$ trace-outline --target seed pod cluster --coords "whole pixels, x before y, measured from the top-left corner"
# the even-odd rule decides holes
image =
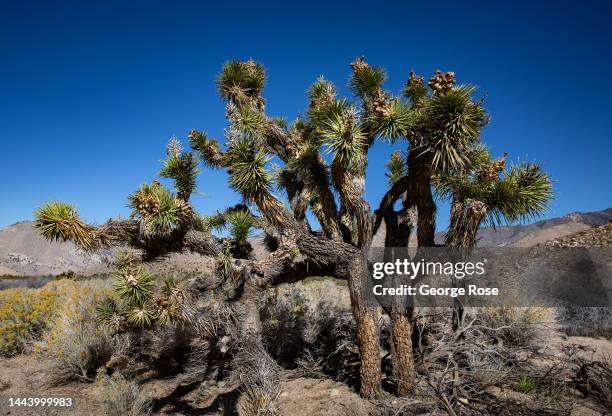
[[[390,116],[392,111],[389,101],[390,97],[386,93],[379,89],[376,93],[372,101],[373,109],[376,114],[380,117],[384,117],[385,118]]]
[[[350,64],[350,66],[354,72],[358,72],[364,69],[369,67],[369,63],[368,65],[366,61],[364,56],[360,56],[355,59],[355,61]]]
[[[160,208],[160,204],[155,194],[151,192],[147,189],[143,189],[134,193],[132,198],[139,213],[143,218],[147,217],[158,212]],[[154,182],[152,186],[159,186]]]
[[[441,70],[436,70],[434,76],[430,78],[428,84],[432,91],[434,95],[443,95],[451,91],[455,84],[455,72],[447,72],[443,73]]]
[[[418,75],[413,71],[410,71],[409,78],[408,82],[409,86],[420,85],[424,84],[423,83],[423,77]]]
[[[506,155],[498,159],[485,163],[480,166],[477,171],[477,177],[478,181],[483,182],[491,182],[498,178],[499,173],[505,168],[506,160]]]
[[[181,225],[186,226],[191,224],[193,217],[193,209],[190,204],[183,200],[176,197],[175,203],[179,211],[178,217]]]

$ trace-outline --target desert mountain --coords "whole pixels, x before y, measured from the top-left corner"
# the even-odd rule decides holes
[[[21,221],[0,230],[0,275],[17,275],[40,276],[57,274],[69,270],[86,275],[108,272],[109,268],[107,263],[111,256],[110,251],[96,254],[85,254],[72,243],[48,242],[42,239],[36,232],[31,221]],[[605,224],[612,220],[612,207],[602,211],[582,213],[578,212],[569,214],[563,217],[544,220],[527,225],[481,229],[479,233],[479,246],[485,247],[504,246],[532,246],[550,240],[559,238]],[[384,240],[384,224],[375,237],[374,246],[381,247]],[[263,252],[260,238],[255,237],[252,241],[255,253]],[[445,233],[438,233],[436,237],[441,243]]]

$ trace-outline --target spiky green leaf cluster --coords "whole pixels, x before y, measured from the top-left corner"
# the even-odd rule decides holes
[[[246,244],[249,237],[255,228],[261,228],[262,224],[259,218],[255,217],[245,205],[240,204],[221,212],[219,212],[206,218],[207,228],[219,232],[227,230],[232,238],[239,244]]]
[[[379,67],[366,66],[354,71],[349,81],[349,85],[352,91],[355,95],[363,98],[373,96],[379,90],[386,79],[386,73],[384,69]]]
[[[250,139],[258,139],[262,130],[264,129],[267,124],[267,119],[264,114],[253,106],[249,105],[244,105],[237,107],[236,111],[231,112],[230,122],[232,123],[232,127],[241,132],[246,137]]]
[[[190,145],[192,149],[196,150],[200,155],[206,165],[212,168],[220,168],[223,164],[222,152],[217,141],[208,137],[206,133],[194,130],[192,130],[189,134]]]
[[[423,99],[427,98],[427,94],[428,90],[427,87],[423,82],[423,77],[419,76],[412,71],[410,73],[409,79],[405,85],[403,92],[403,95],[408,98],[413,106],[418,107]]]
[[[375,135],[390,140],[392,143],[401,138],[407,137],[409,133],[414,126],[416,121],[416,115],[409,105],[397,99],[393,99],[389,102],[388,111],[384,114],[377,112],[369,112],[366,122],[374,131]]]
[[[366,145],[366,139],[361,128],[357,113],[353,107],[344,107],[341,112],[334,112],[320,124],[320,132],[327,147],[327,152],[332,154],[334,162],[347,166],[359,163],[363,158]]]
[[[266,77],[264,66],[251,60],[245,62],[237,61],[230,61],[225,64],[217,80],[218,91],[222,98],[243,104],[250,103],[258,100],[265,84]]]
[[[319,77],[309,88],[308,93],[310,101],[309,111],[315,111],[320,108],[328,105],[336,100],[336,96],[337,92],[335,86],[331,82],[327,80],[323,77]]]
[[[227,213],[227,218],[228,230],[231,236],[240,244],[246,244],[248,238],[251,234],[256,224],[256,218],[247,210],[242,210],[232,210]]]
[[[166,237],[185,222],[184,216],[186,213],[183,206],[167,188],[156,181],[151,184],[144,184],[135,192],[129,197],[129,205],[134,211],[134,215],[140,218],[140,229],[143,236],[148,237]]]
[[[503,179],[497,186],[493,204],[494,209],[492,213],[493,220],[500,224],[503,221],[510,222],[521,221],[536,217],[544,213],[553,195],[552,190],[552,183],[549,176],[542,171],[541,167],[537,164],[523,162],[510,166]]]
[[[114,282],[115,295],[101,302],[96,308],[98,317],[103,324],[115,331],[126,330],[134,327],[139,328],[146,327],[156,324],[164,325],[171,322],[182,321],[189,319],[186,309],[189,301],[187,293],[181,284],[172,278],[166,278],[159,288],[155,279],[140,261],[127,256],[120,259],[125,260],[117,270]]]
[[[155,300],[156,308],[156,322],[163,325],[180,320],[187,320],[188,316],[185,314],[184,307],[186,304],[187,295],[183,287],[174,278],[166,278]]]
[[[35,226],[43,237],[50,241],[73,241],[82,248],[86,249],[90,249],[94,243],[94,228],[83,221],[79,216],[76,210],[72,205],[58,201],[55,201],[42,204],[35,212]]]
[[[430,158],[433,169],[437,171],[443,171],[463,168],[469,161],[468,156],[470,148],[480,139],[480,131],[488,121],[486,112],[480,103],[473,100],[472,95],[476,88],[472,86],[461,86],[450,90],[447,94],[434,95],[427,99],[418,113],[415,129],[421,137],[421,141],[414,150]]]
[[[194,192],[196,185],[196,178],[200,171],[198,165],[198,159],[191,153],[170,153],[164,161],[163,166],[159,173],[160,177],[172,178],[174,181],[174,185],[177,193],[177,197],[187,202],[190,196]]]
[[[491,160],[484,148],[480,147],[472,155],[474,164],[477,159],[481,159],[471,171],[440,175],[436,183],[436,191],[440,197],[452,197],[454,201],[459,202],[470,200],[483,202],[487,208],[487,222],[492,225],[507,224],[536,217],[543,214],[552,197],[552,183],[549,176],[543,172],[538,164],[524,162],[512,165],[504,170],[498,166],[503,166],[503,159],[495,161]],[[499,170],[498,174],[483,176],[479,174],[483,168],[491,169],[491,164],[494,170]]]
[[[230,175],[230,185],[248,201],[253,201],[255,197],[263,193],[267,193],[270,187],[271,179],[266,167],[269,159],[265,154],[257,149],[252,142],[242,137],[225,153],[224,161],[228,168]]]
[[[114,288],[119,298],[131,304],[141,304],[150,299],[152,291],[155,286],[155,281],[153,277],[142,264],[136,263],[117,271],[114,282]]]

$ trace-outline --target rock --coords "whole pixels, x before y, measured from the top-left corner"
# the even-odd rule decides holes
[[[570,415],[573,416],[602,416],[602,413],[599,412],[590,408],[585,405],[576,403],[578,404],[573,405]]]

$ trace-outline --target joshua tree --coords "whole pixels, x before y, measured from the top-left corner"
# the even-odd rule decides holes
[[[296,281],[312,275],[327,275],[348,281],[361,359],[361,394],[368,397],[377,394],[381,385],[378,310],[366,302],[367,257],[373,235],[384,221],[386,225],[385,247],[406,247],[415,225],[419,247],[434,246],[435,218],[434,186],[441,195],[453,197],[453,216],[447,240],[448,245],[475,244],[475,231],[484,218],[512,220],[542,211],[550,195],[550,181],[535,165],[517,165],[500,177],[499,170],[484,183],[478,172],[493,163],[479,143],[481,130],[488,121],[482,102],[473,98],[474,86],[455,86],[454,73],[437,71],[426,87],[422,78],[411,72],[402,96],[395,96],[382,88],[386,77],[384,69],[368,65],[362,57],[352,62],[349,84],[356,100],[338,97],[334,84],[320,77],[310,88],[306,113],[291,124],[267,114],[262,93],[266,78],[263,66],[251,60],[226,62],[217,81],[219,92],[225,102],[228,125],[223,145],[194,129],[188,135],[192,147],[208,167],[228,171],[230,184],[242,197],[244,204],[206,220],[193,212],[188,201],[194,189],[198,166],[195,155],[182,152],[176,140],[170,143],[161,176],[174,179],[176,195],[157,182],[143,186],[130,197],[135,216],[128,220],[112,220],[98,227],[84,223],[70,206],[60,203],[46,204],[37,211],[38,225],[46,238],[72,240],[88,250],[123,242],[143,249],[149,259],[169,251],[188,250],[217,257],[219,275],[240,280],[239,301],[246,312],[241,333],[258,343],[261,328],[256,301],[261,291],[270,286]],[[398,304],[386,309],[392,320],[392,365],[398,393],[405,394],[413,387],[415,375],[412,351],[412,307]],[[373,213],[365,196],[365,172],[370,148],[377,139],[391,142],[406,141],[406,153],[393,153],[389,166],[390,188]],[[271,252],[265,259],[250,259],[247,237],[250,227],[264,228]],[[240,237],[227,245],[210,235],[209,228],[228,226]],[[314,231],[306,214],[309,209],[322,228]],[[475,199],[487,207],[483,215],[471,208]],[[288,206],[273,191],[273,186],[287,194]],[[252,215],[249,206],[258,210],[262,217]]]

